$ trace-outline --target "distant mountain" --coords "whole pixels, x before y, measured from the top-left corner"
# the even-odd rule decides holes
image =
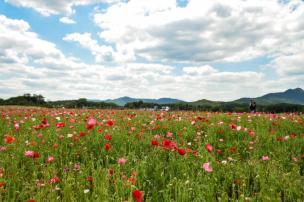
[[[190,105],[197,106],[219,106],[224,103],[226,102],[214,101],[209,100],[205,99],[201,99],[203,100],[199,100],[194,102],[189,102]]]
[[[144,103],[148,103],[165,104],[172,104],[180,102],[184,102],[184,101],[176,99],[170,98],[151,99],[149,99],[133,98],[129,97],[125,96],[126,97],[121,97],[116,99],[98,100],[90,100],[92,101],[99,102],[103,101],[104,102],[110,103],[114,103],[120,106],[124,106],[126,103],[133,102],[143,101]]]
[[[289,89],[283,92],[274,93],[270,93],[257,98],[243,98],[233,101],[233,103],[246,104],[244,103],[248,104],[249,103],[251,99],[255,100],[258,104],[266,105],[284,103],[293,104],[297,104],[304,105],[304,90],[300,88],[296,88],[294,89]]]

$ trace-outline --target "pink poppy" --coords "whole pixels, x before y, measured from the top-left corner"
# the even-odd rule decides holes
[[[211,166],[209,162],[205,163],[204,163],[202,167],[205,171],[210,173],[213,172],[213,168]]]

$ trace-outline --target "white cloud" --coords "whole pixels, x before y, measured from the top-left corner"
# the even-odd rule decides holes
[[[51,99],[72,99],[81,97],[105,99],[125,96],[153,98],[166,97],[173,97],[185,100],[195,100],[204,98],[215,100],[231,100],[241,97],[258,96],[269,91],[284,90],[288,88],[303,85],[303,81],[299,75],[303,73],[303,67],[301,61],[303,54],[304,25],[303,20],[304,7],[302,2],[295,0],[283,5],[274,0],[265,1],[259,0],[232,0],[228,2],[216,0],[190,0],[185,8],[177,7],[175,0],[133,0],[114,4],[107,9],[94,13],[94,20],[101,29],[99,35],[102,43],[92,37],[91,33],[72,33],[65,36],[63,40],[75,42],[92,53],[97,63],[93,64],[87,64],[78,59],[68,57],[57,48],[55,44],[42,39],[39,35],[32,31],[29,24],[23,20],[16,20],[0,15],[0,95],[7,97],[29,92],[34,93],[40,93]],[[273,60],[270,65],[282,77],[271,81],[263,72],[247,71],[222,71],[211,64],[215,62],[238,61],[245,61],[251,58],[270,55]],[[52,1],[30,1],[6,0],[11,3],[20,6],[33,8],[44,15],[63,14],[68,17],[73,11],[73,6],[91,3],[98,1]],[[176,67],[174,63],[187,63],[186,67]],[[143,59],[149,60],[149,63],[138,62]],[[106,62],[114,62],[109,66],[105,66]]]
[[[50,0],[52,1],[46,0],[5,0],[5,2],[9,3],[16,6],[21,7],[30,8],[35,10],[41,14],[45,16],[55,15],[62,14],[67,15],[71,15],[75,12],[73,8],[73,7],[77,6],[81,6],[99,3],[113,3],[119,1],[117,0]]]
[[[94,14],[94,21],[101,29],[100,35],[101,39],[109,43],[114,44],[114,49],[124,56],[124,52],[132,53],[133,58],[143,57],[151,61],[160,61],[169,63],[178,62],[193,64],[198,63],[225,62],[234,61],[232,62],[243,61],[265,55],[275,55],[280,54],[288,48],[292,49],[295,44],[304,37],[302,32],[304,25],[303,21],[304,15],[304,2],[296,0],[283,3],[276,0],[233,0],[229,1],[213,0],[190,0],[185,8],[177,7],[175,0],[170,0],[166,1],[160,0],[129,0],[131,1],[114,4],[105,10]]]
[[[26,63],[30,61],[34,62],[39,59],[48,57],[55,58],[59,59],[63,57],[62,52],[58,50],[54,44],[44,40],[41,40],[37,34],[33,32],[29,31],[30,27],[28,23],[23,20],[10,19],[0,14],[0,61],[9,63],[18,62]]]
[[[95,40],[93,40],[90,33],[86,33],[82,34],[78,33],[71,33],[73,34],[69,34],[64,37],[63,40],[68,41],[78,42],[80,45],[81,46],[87,49],[95,56],[96,62],[99,62],[110,61],[114,60],[114,54],[115,54],[111,46],[98,45],[98,42]]]
[[[62,17],[61,19],[60,17],[60,22],[61,22],[65,24],[76,24],[76,22],[70,18],[68,17]]]
[[[1,96],[8,97],[28,92],[33,93],[40,93],[51,99],[70,99],[82,97],[106,99],[127,95],[129,96],[157,98],[162,97],[174,97],[189,100],[193,100],[202,98],[217,99],[221,93],[221,99],[229,99],[236,98],[243,93],[246,92],[245,88],[252,88],[254,83],[260,83],[263,78],[263,74],[252,72],[222,72],[211,66],[189,67],[185,67],[180,74],[176,74],[174,67],[170,65],[138,63],[139,62],[131,63],[119,64],[109,67],[98,64],[86,64],[74,58],[66,57],[53,43],[40,39],[38,35],[30,31],[30,27],[28,23],[22,20],[18,20],[10,19],[4,16],[0,16],[0,44],[1,48],[0,73],[0,82],[1,86],[0,91]],[[88,34],[86,35],[74,35],[79,40],[81,44],[93,49],[98,47]],[[198,71],[198,75],[193,73]],[[239,83],[238,87],[234,86]]]

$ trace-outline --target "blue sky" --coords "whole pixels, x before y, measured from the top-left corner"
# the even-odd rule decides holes
[[[0,0],[1,28],[0,41],[11,43],[2,47],[0,55],[0,97],[4,98],[25,93],[40,93],[49,99],[63,99],[84,97],[104,99],[125,96],[148,98],[172,97],[190,101],[199,99],[230,100],[245,96],[250,97],[258,96],[268,92],[274,92],[303,86],[304,68],[300,62],[303,54],[304,5],[303,1],[284,1],[270,0],[266,2],[261,0],[234,0],[227,2],[216,0],[165,1],[139,0],[122,1],[116,0],[83,1],[75,0],[56,0],[52,2],[43,0]]]

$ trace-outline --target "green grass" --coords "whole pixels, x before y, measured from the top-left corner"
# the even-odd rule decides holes
[[[20,108],[1,108],[0,129],[0,162],[0,201],[27,201],[31,199],[38,201],[133,201],[132,192],[137,189],[142,191],[144,201],[289,201],[304,201],[304,117],[299,115],[291,114],[272,115],[268,114],[251,114],[192,112],[155,112],[133,111],[79,110]],[[182,156],[174,149],[165,150],[162,144],[163,139],[168,139],[174,141],[178,148],[186,149],[187,153]],[[97,120],[97,124],[90,130],[86,129],[87,120],[91,117]],[[30,158],[23,155],[28,150],[39,152],[40,158]],[[43,118],[47,119],[50,126],[39,130],[32,128],[42,123]],[[151,141],[155,135],[160,135],[159,146],[152,146]],[[202,164],[207,162],[212,166],[213,172],[207,172],[202,168]],[[206,143],[213,145],[213,150],[210,154],[205,148]],[[54,184],[48,183],[52,177],[57,177],[61,180]],[[127,160],[125,165],[119,165],[117,160],[123,157]],[[4,142],[8,135],[17,139],[9,143]],[[48,156],[52,156],[56,159],[49,164],[46,160]],[[105,152],[104,146],[107,142],[111,145],[110,150]],[[65,126],[61,128],[56,128],[57,122],[64,122]],[[110,119],[114,120],[114,125],[109,127],[106,123]],[[242,127],[239,131],[231,128],[231,124]],[[112,134],[112,140],[105,140],[105,134]],[[14,121],[21,125],[19,130],[14,129]],[[174,137],[166,138],[167,132],[172,132]],[[262,156],[267,156],[271,159],[267,161],[261,160]],[[254,137],[248,134],[249,129],[255,132]],[[86,132],[84,137],[78,136],[81,131]],[[91,183],[86,179],[90,176],[94,179]],[[108,174],[110,170],[114,171],[112,175]],[[195,120],[196,124],[190,124]]]

